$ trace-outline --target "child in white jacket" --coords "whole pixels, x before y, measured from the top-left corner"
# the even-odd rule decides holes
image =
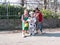
[[[27,21],[28,21],[29,25],[29,34],[31,35],[35,35],[36,26],[35,22],[36,24],[36,19],[34,13],[35,12],[30,12],[30,16],[32,17],[29,17]]]

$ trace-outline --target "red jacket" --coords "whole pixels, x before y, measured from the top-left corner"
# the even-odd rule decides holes
[[[37,17],[39,22],[42,22],[42,14],[43,13],[39,12],[37,13],[38,17]]]

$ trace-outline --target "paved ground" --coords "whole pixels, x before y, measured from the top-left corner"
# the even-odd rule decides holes
[[[25,38],[23,38],[21,37],[21,33],[14,33],[11,31],[1,31],[0,34],[0,45],[60,45],[60,28],[56,29],[43,29],[45,32],[45,34],[41,35],[42,34],[38,34],[38,35]],[[50,30],[50,31],[49,32],[49,30]],[[58,31],[57,32],[57,30],[58,30]]]

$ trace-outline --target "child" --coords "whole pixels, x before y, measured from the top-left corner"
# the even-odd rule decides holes
[[[25,8],[24,13],[22,16],[22,20],[21,18],[22,22],[22,36],[25,37],[26,37],[25,33],[26,35],[28,28],[28,21],[27,23],[28,16],[28,12]]]
[[[34,15],[34,12],[30,12],[30,16],[32,17],[29,17],[27,21],[29,22],[29,33],[30,35],[34,35],[35,34],[34,31],[36,30],[36,26],[35,22],[36,24],[36,19]]]

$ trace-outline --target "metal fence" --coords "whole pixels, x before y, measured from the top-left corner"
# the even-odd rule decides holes
[[[4,18],[4,17],[7,17],[8,18],[8,16],[17,16],[17,14],[18,14],[19,10],[17,8],[20,8],[22,3],[16,3],[16,2],[0,2],[0,16],[2,16],[0,18],[3,17]],[[37,7],[40,7],[40,9],[43,8],[43,4],[37,3],[36,2],[33,2],[33,3],[24,3],[24,7],[28,9],[33,9]],[[10,6],[14,6],[15,10],[12,7],[9,9],[9,4]],[[16,10],[18,10],[17,14],[16,14]],[[22,7],[22,10],[23,10],[23,7]],[[21,11],[21,10],[20,10]],[[10,12],[9,12],[10,11]],[[15,12],[14,11],[15,11]],[[15,13],[15,14],[14,14]]]
[[[0,2],[0,16],[4,17],[2,16],[4,16],[8,18],[8,16],[17,16],[17,15],[19,11],[17,8],[20,8],[22,3],[14,2]],[[45,5],[43,4],[45,3],[35,2],[28,2],[23,4],[25,5],[21,8],[23,11],[23,7],[27,8],[28,9],[33,9],[37,7],[40,9],[43,9]],[[46,5],[47,9],[54,11],[56,11],[60,9],[58,4],[57,7],[53,5],[55,4],[53,3],[49,3]],[[15,10],[11,8],[9,10],[9,5],[14,6]],[[16,15],[16,10],[18,10],[17,14]],[[2,7],[1,8],[1,6],[2,6]],[[55,7],[56,7],[56,8],[55,9]],[[5,9],[4,10],[4,8],[5,8]],[[2,10],[3,10],[3,11],[2,12]],[[20,11],[21,11],[21,10],[20,9]],[[9,11],[10,11],[10,12],[9,13]],[[15,11],[15,12],[14,13],[14,11]]]

